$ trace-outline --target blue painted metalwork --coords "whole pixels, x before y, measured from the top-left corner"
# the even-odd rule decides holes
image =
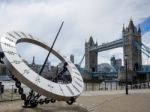
[[[132,40],[132,44],[134,48],[135,47],[138,51],[139,50],[143,53],[149,58],[150,58],[150,48],[145,45],[142,43],[140,43],[136,41]]]
[[[149,58],[150,58],[150,48],[145,45],[142,43],[140,43],[136,41],[132,40],[132,43],[133,47],[137,49],[138,50],[139,50]],[[138,74],[150,74],[150,65],[143,65],[141,70],[137,71]]]
[[[96,47],[91,48],[90,51],[92,52],[96,52],[94,51],[99,52],[100,52],[116,48],[121,47],[123,47],[123,39],[119,39],[108,43],[103,43],[103,44]],[[132,46],[138,50],[139,50],[149,58],[150,58],[150,48],[145,45],[142,43],[137,42],[134,40],[132,40]],[[90,72],[91,76],[95,77],[100,76],[109,76],[107,77],[117,76],[118,73],[116,72],[103,73],[105,72],[101,73],[103,72],[91,72],[91,74]],[[150,65],[148,66],[143,65],[141,70],[136,72],[140,74],[145,73],[150,73]]]
[[[142,74],[150,74],[150,65],[143,65],[141,70],[139,71],[137,71],[137,73]]]
[[[91,52],[94,51],[99,52],[108,50],[120,47],[123,47],[123,39],[119,39],[108,43],[103,43],[103,44],[96,47],[91,48],[90,50]]]

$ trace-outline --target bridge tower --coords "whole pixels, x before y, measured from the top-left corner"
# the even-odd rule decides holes
[[[87,43],[86,41],[85,44],[85,69],[89,71],[93,71],[91,72],[97,71],[97,60],[98,56],[97,58],[98,54],[96,51],[90,51],[89,52],[90,48],[97,47],[98,46],[97,41],[95,44],[92,37],[92,35]]]
[[[140,28],[136,28],[132,20],[132,18],[129,23],[128,27],[124,28],[124,25],[123,28],[122,32],[123,44],[123,48],[124,58],[125,56],[129,57],[127,59],[127,67],[128,71],[130,71],[134,72],[141,69],[142,64],[141,51],[136,49],[133,44],[133,41],[136,41],[137,43],[141,43],[141,32]],[[124,61],[125,63],[125,60]]]

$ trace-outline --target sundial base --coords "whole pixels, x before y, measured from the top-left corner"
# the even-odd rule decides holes
[[[26,108],[35,108],[37,106],[28,105],[24,105],[21,107]]]
[[[24,103],[23,107],[26,108],[33,108],[37,107],[38,103],[38,98],[41,96],[39,94],[35,94],[33,90],[31,90],[28,96],[24,101]],[[41,100],[42,100],[42,99],[41,98]]]
[[[26,108],[33,108],[37,107],[38,103],[34,102],[36,103],[28,103],[25,101],[24,100],[24,105],[21,107]]]

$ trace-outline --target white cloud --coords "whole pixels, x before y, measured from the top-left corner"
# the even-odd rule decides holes
[[[97,40],[99,44],[110,41],[115,40],[121,37],[122,24],[128,25],[129,19],[132,17],[136,25],[140,22],[145,18],[149,16],[150,4],[148,0],[126,0],[122,1],[118,0],[77,0],[68,0],[70,1],[62,0],[22,0],[13,0],[13,2],[10,0],[2,1],[0,3],[0,19],[1,17],[0,24],[1,24],[0,29],[0,34],[12,30],[19,30],[27,32],[32,34],[48,42],[49,40],[50,46],[63,19],[65,23],[59,36],[55,46],[59,50],[69,57],[70,54],[74,54],[76,63],[80,61],[84,53],[84,42],[92,35],[95,41]],[[112,50],[100,53],[99,58],[99,63],[110,60],[109,58],[113,55],[120,54],[119,56],[121,57],[121,53],[120,50]],[[36,50],[32,53],[38,56],[40,54]],[[27,48],[23,51],[25,55],[29,50]],[[25,59],[31,60],[29,56],[27,54]],[[106,55],[106,53],[111,56],[103,57],[102,55]],[[37,59],[38,63],[43,63],[42,60],[38,60]]]
[[[146,33],[145,33],[142,38],[142,42],[148,46],[150,47],[150,31]]]

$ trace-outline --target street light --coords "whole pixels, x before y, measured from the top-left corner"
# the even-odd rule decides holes
[[[127,69],[127,60],[128,56],[126,54],[124,57],[125,61],[125,65],[126,75],[126,95],[128,95],[128,82]]]

